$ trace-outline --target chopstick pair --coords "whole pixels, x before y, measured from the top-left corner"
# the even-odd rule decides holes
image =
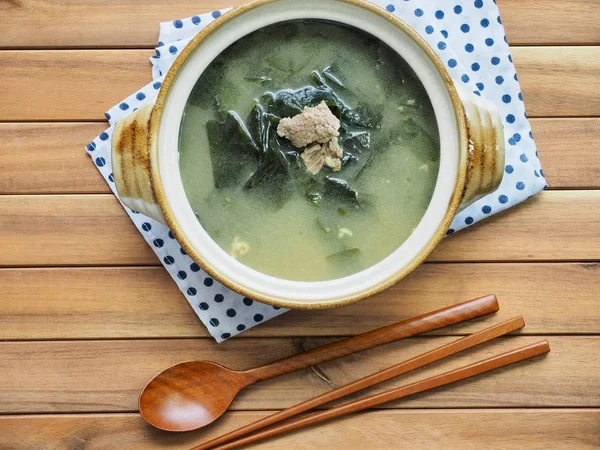
[[[302,413],[411,371],[524,327],[524,319],[519,316],[457,340],[400,363],[278,412],[193,448],[192,450],[216,449],[221,450],[232,449],[337,417],[360,411],[411,395],[433,389],[478,375],[546,353],[551,349],[545,340],[486,359],[481,361],[394,389],[345,403],[335,407],[303,416],[264,430],[268,426],[285,420]],[[249,433],[262,429],[253,435]]]

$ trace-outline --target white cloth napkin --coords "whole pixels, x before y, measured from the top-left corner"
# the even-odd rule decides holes
[[[527,117],[517,77],[497,6],[493,0],[458,0],[452,3],[445,0],[401,0],[391,1],[371,0],[376,4],[399,17],[415,29],[439,55],[457,84],[489,99],[498,106],[505,127],[506,161],[504,180],[496,192],[483,198],[457,215],[447,233],[450,234],[521,202],[545,188],[546,184]],[[219,342],[286,311],[245,298],[221,285],[201,270],[181,248],[170,231],[163,225],[125,207],[133,222],[157,255],[211,335]],[[161,24],[159,40],[155,56],[151,57],[153,81],[125,99],[105,113],[111,127],[87,145],[87,151],[117,197],[111,167],[110,150],[113,127],[117,122],[156,96],[164,76],[179,53],[198,32],[230,9],[226,9]]]

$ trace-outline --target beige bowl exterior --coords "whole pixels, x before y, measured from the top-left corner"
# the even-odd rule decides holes
[[[222,277],[210,261],[205,260],[194,249],[175,218],[161,179],[158,158],[158,134],[166,98],[170,88],[176,81],[178,73],[186,61],[208,36],[226,23],[261,5],[275,3],[282,0],[255,0],[236,8],[209,25],[192,40],[180,54],[164,80],[156,101],[141,108],[119,122],[115,127],[112,143],[113,172],[118,193],[125,205],[168,226],[188,255],[210,275],[224,285],[241,294],[274,306],[302,309],[315,309],[341,306],[364,299],[388,288],[406,276],[422,263],[442,239],[457,212],[484,196],[496,190],[502,180],[504,164],[504,139],[502,123],[494,104],[469,92],[459,92],[441,61],[424,40],[410,27],[399,19],[380,8],[362,0],[322,0],[326,2],[338,2],[351,4],[370,11],[388,20],[417,43],[433,63],[443,78],[456,113],[462,155],[455,189],[445,215],[434,235],[416,258],[407,265],[400,268],[383,282],[358,295],[327,302],[311,303],[283,301],[277,298],[247,291],[234,280]]]

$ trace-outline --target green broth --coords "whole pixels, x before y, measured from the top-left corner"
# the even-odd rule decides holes
[[[359,30],[335,23],[322,21],[292,21],[269,26],[253,33],[233,44],[211,63],[199,79],[186,105],[180,132],[179,152],[181,173],[187,197],[201,224],[215,242],[229,253],[235,237],[248,244],[249,250],[239,261],[256,270],[279,278],[301,281],[321,281],[347,276],[370,267],[388,256],[406,240],[421,219],[431,199],[439,169],[439,136],[433,109],[424,88],[406,62],[379,40]],[[220,111],[234,111],[244,120],[254,106],[254,101],[267,93],[287,89],[299,89],[313,83],[313,71],[323,72],[328,66],[327,81],[350,107],[364,105],[382,117],[377,127],[371,130],[372,155],[369,162],[351,185],[366,200],[365,205],[355,206],[323,204],[315,207],[300,190],[285,188],[286,198],[280,201],[282,189],[272,184],[253,190],[244,189],[244,182],[215,188],[207,124],[217,118]],[[257,170],[256,165],[240,157],[230,169],[247,179]]]

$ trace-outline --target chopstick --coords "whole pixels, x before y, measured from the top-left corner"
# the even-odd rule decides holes
[[[463,380],[549,352],[550,348],[548,341],[544,340],[533,344],[503,353],[493,357],[407,385],[343,404],[323,411],[319,411],[287,422],[218,447],[212,447],[218,450],[228,450],[232,449],[314,424],[381,405],[385,403]]]
[[[196,447],[191,450],[205,450],[232,441],[257,430],[289,418],[380,383],[462,351],[524,327],[525,324],[523,318],[519,316],[475,333],[452,342],[378,372],[372,374],[308,400],[254,422],[240,428],[222,436],[218,437]]]

